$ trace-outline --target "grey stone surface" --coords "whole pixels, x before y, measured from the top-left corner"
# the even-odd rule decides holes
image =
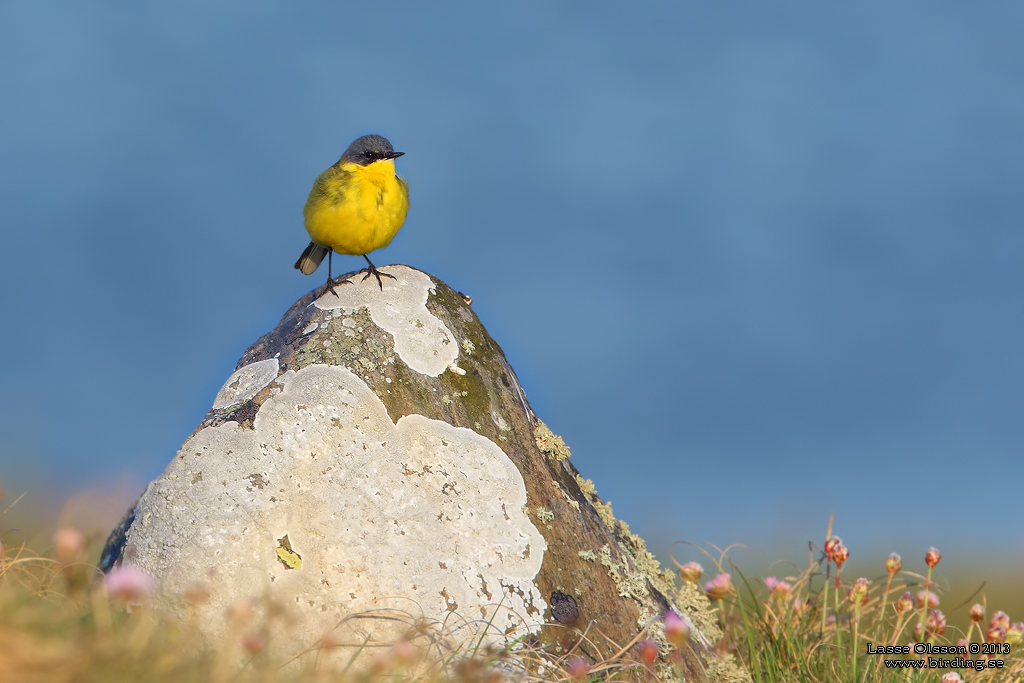
[[[387,266],[383,289],[357,276],[331,293],[318,289],[292,306],[277,327],[250,347],[215,399],[214,406],[158,479],[151,483],[108,540],[101,567],[131,562],[155,575],[163,600],[214,636],[229,630],[232,605],[251,603],[288,614],[272,643],[285,654],[313,650],[328,633],[333,643],[383,642],[397,637],[413,618],[439,624],[453,644],[478,637],[498,645],[518,638],[557,658],[588,633],[585,655],[595,662],[611,656],[644,629],[659,639],[658,617],[671,606],[694,625],[692,643],[679,668],[687,680],[743,680],[744,675],[710,653],[715,627],[703,596],[676,590],[671,577],[571,465],[568,448],[536,419],[515,374],[462,295],[426,274],[404,266]],[[197,582],[206,587],[210,599],[200,605],[185,599]],[[658,675],[670,676],[665,662]]]

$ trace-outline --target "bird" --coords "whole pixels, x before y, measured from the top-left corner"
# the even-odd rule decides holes
[[[362,136],[353,141],[336,163],[321,173],[314,182],[303,210],[305,227],[312,241],[293,266],[305,275],[313,274],[326,255],[329,261],[327,287],[336,293],[331,271],[333,253],[363,256],[368,265],[363,281],[374,275],[383,292],[382,276],[397,279],[392,275],[380,272],[368,258],[368,253],[388,246],[405,221],[409,206],[408,184],[396,172],[394,160],[405,153],[394,151],[392,144],[383,136],[373,134]],[[341,284],[350,283],[347,278]]]

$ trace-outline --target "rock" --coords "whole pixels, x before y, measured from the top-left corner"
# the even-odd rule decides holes
[[[437,624],[453,648],[474,638],[500,645],[521,637],[554,660],[570,649],[593,663],[618,655],[636,660],[631,644],[646,626],[668,653],[657,618],[671,606],[694,624],[691,646],[684,654],[681,671],[688,681],[731,680],[743,674],[709,652],[717,633],[704,596],[675,591],[673,580],[572,466],[565,443],[537,420],[511,367],[462,296],[425,273],[403,266],[388,266],[382,293],[373,279],[335,287],[338,293],[309,294],[292,306],[278,325],[246,351],[201,423],[160,477],[149,485],[108,540],[100,566],[105,571],[120,563],[136,565],[157,578],[159,594],[172,609],[197,621],[212,637],[231,631],[232,606],[257,600],[262,609],[287,615],[289,626],[274,641],[285,652],[313,651],[328,633],[331,645],[394,640],[413,622]],[[187,600],[198,582],[204,585],[205,603]],[[347,662],[353,650],[335,646],[329,651]],[[659,677],[672,677],[665,659]]]

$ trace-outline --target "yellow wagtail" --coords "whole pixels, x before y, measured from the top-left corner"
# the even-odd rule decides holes
[[[312,240],[293,267],[307,275],[313,273],[327,254],[329,261],[327,286],[333,289],[331,259],[333,252],[363,256],[369,265],[364,280],[374,274],[382,291],[381,275],[395,279],[392,275],[379,272],[366,255],[372,251],[388,246],[403,224],[409,207],[407,182],[396,174],[394,160],[405,153],[395,151],[388,140],[378,135],[365,135],[353,141],[338,162],[321,173],[314,183],[304,208],[305,226]]]

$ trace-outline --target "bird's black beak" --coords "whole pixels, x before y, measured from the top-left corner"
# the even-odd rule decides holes
[[[393,159],[401,156],[405,154],[404,152],[391,152],[391,153],[386,154],[385,159]]]

